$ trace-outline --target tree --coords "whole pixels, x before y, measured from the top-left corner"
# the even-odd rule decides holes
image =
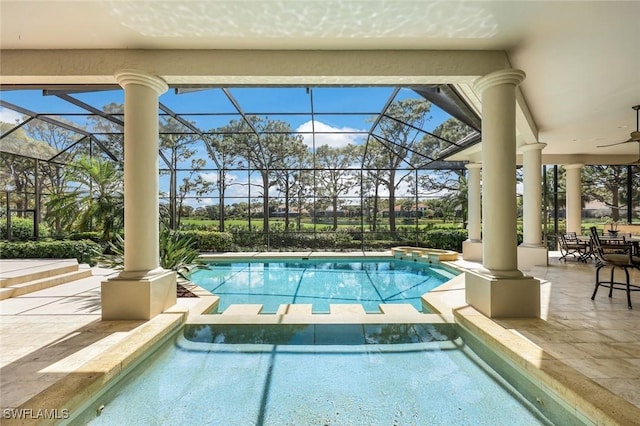
[[[212,148],[208,155],[216,162],[218,169],[218,176],[215,182],[218,190],[219,198],[219,214],[217,217],[219,220],[219,231],[225,231],[225,200],[226,190],[234,183],[229,174],[229,170],[238,166],[238,161],[241,158],[237,149],[237,139],[235,134],[230,134],[233,130],[230,126],[236,126],[238,122],[224,126],[216,130],[215,134],[204,142],[209,143]]]
[[[160,150],[168,161],[169,171],[160,172],[170,174],[170,224],[172,229],[179,228],[186,197],[190,194],[200,197],[209,192],[213,183],[203,178],[198,172],[206,164],[202,158],[192,158],[197,152],[193,146],[198,139],[197,135],[183,133],[184,125],[173,118],[169,117],[161,119],[160,128]],[[184,163],[190,164],[188,175],[183,177],[179,186],[177,182],[178,170]]]
[[[274,170],[276,178],[276,184],[279,190],[284,196],[284,208],[285,230],[289,230],[291,207],[293,200],[300,197],[302,185],[302,179],[304,171],[302,168],[306,163],[309,153],[308,148],[302,143],[302,139],[298,139],[292,143],[288,150],[289,154],[283,157],[278,169]],[[300,218],[300,204],[299,202],[297,218]],[[301,224],[298,220],[298,228]]]
[[[68,165],[64,170],[64,179],[75,187],[71,190],[53,197],[47,202],[52,215],[57,215],[61,220],[62,226],[68,231],[91,231],[95,224],[102,233],[102,240],[107,241],[112,241],[116,232],[122,230],[124,222],[123,172],[119,164],[103,159],[83,156]]]
[[[95,155],[114,157],[119,161],[123,161],[124,154],[124,128],[119,122],[123,121],[124,113],[124,105],[113,102],[103,106],[103,111],[113,119],[109,120],[97,115],[93,115],[89,117],[89,122],[92,127],[98,150],[93,148],[94,141],[90,146],[91,152],[83,151],[84,155],[97,156]]]
[[[41,141],[52,147],[52,153],[51,157],[66,150],[64,154],[60,155],[59,160],[64,161],[71,161],[75,156],[75,152],[79,149],[74,144],[84,139],[88,143],[87,138],[82,135],[54,124],[36,119],[30,121],[22,127],[26,135],[35,140]],[[81,127],[76,123],[59,118],[57,120],[75,127]]]
[[[630,197],[633,199],[633,194],[627,194],[626,188],[627,184],[627,166],[619,166],[596,165],[584,167],[582,178],[583,195],[586,200],[597,200],[604,203],[611,208],[611,217],[613,221],[619,221],[621,217],[620,211],[624,205],[628,206]],[[632,188],[636,188],[640,187],[640,173],[632,174]]]
[[[418,137],[420,133],[413,129],[422,128],[425,122],[430,119],[429,115],[431,103],[423,99],[402,99],[391,104],[387,110],[384,117],[380,120],[374,135],[376,142],[369,145],[377,145],[384,148],[376,150],[369,146],[368,152],[369,154],[364,163],[378,170],[376,178],[385,185],[389,193],[389,227],[392,234],[396,232],[396,220],[394,212],[395,208],[396,190],[400,184],[410,172],[398,177],[398,172],[402,163],[406,163],[411,168],[408,158],[416,153]]]
[[[339,197],[353,188],[357,182],[357,177],[354,169],[350,169],[356,159],[357,152],[354,146],[350,145],[340,148],[332,148],[327,145],[323,145],[316,150],[316,166],[320,168],[317,177],[318,182],[317,189],[317,194],[330,200],[333,210],[333,231],[337,230],[338,206]]]
[[[226,128],[235,133],[236,149],[247,162],[249,168],[256,171],[260,174],[262,185],[263,232],[268,232],[269,226],[269,190],[278,183],[278,176],[273,170],[286,170],[287,159],[297,156],[303,146],[302,135],[295,135],[288,122],[255,116],[248,116],[246,121],[232,120]]]
[[[24,129],[20,128],[0,139],[0,183],[3,188],[12,188],[17,196],[12,198],[19,216],[23,217],[24,210],[28,208],[29,193],[42,193],[45,188],[51,189],[55,181],[51,179],[54,175],[50,171],[55,170],[57,166],[49,165],[44,161],[39,161],[35,159],[44,160],[48,159],[57,153],[55,149],[45,142],[34,139],[25,133]],[[16,125],[0,122],[0,129],[2,134],[6,133]],[[39,171],[38,188],[36,188],[36,167]],[[38,200],[34,200],[34,207]]]

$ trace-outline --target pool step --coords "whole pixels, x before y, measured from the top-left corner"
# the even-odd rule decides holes
[[[421,314],[413,305],[409,304],[380,304],[379,307],[383,314],[392,315],[410,315]]]
[[[221,315],[259,315],[262,310],[263,304],[230,304]]]
[[[53,262],[52,264],[35,267],[19,267],[9,271],[3,270],[3,276],[0,291],[0,300],[11,298],[63,284],[92,276],[92,270],[86,265],[79,265],[76,260],[63,262]],[[28,266],[26,263],[18,266]]]
[[[361,304],[330,304],[330,313],[333,315],[366,315],[366,312]]]
[[[79,265],[76,259],[68,259],[64,260],[51,260],[43,265],[43,260],[6,260],[0,261],[0,287],[7,287],[45,278],[78,270]]]
[[[278,309],[276,313],[278,315],[312,315],[312,311],[313,305],[311,304],[281,304]]]

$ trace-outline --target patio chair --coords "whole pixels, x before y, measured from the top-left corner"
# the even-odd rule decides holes
[[[591,256],[590,243],[579,240],[575,232],[569,232],[561,235],[560,251],[562,255],[558,260],[565,260],[566,262],[567,256],[571,255],[579,261],[585,262]]]
[[[640,291],[640,284],[631,284],[629,270],[635,269],[640,270],[640,256],[634,256],[633,244],[629,243],[625,245],[626,249],[625,253],[618,252],[614,253],[605,253],[596,229],[595,227],[590,227],[593,250],[596,260],[596,282],[594,291],[591,299],[594,300],[599,287],[602,286],[609,288],[609,296],[611,299],[613,290],[625,290],[627,295],[628,308],[632,309],[631,299],[630,295],[631,291]],[[611,266],[611,273],[609,281],[600,281],[600,270],[607,266]],[[614,273],[616,268],[620,268],[624,270],[626,282],[616,282],[614,278]],[[622,250],[622,244],[618,244],[618,251]]]

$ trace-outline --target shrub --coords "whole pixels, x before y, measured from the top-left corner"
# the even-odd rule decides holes
[[[186,274],[196,269],[204,266],[204,263],[198,259],[199,253],[196,247],[196,242],[194,237],[184,235],[162,226],[159,235],[159,263],[162,268],[176,271],[179,276],[183,279],[187,279]],[[100,266],[115,269],[122,269],[124,266],[124,239],[117,234],[114,242],[109,242],[109,249],[110,253],[99,256],[96,260]]]
[[[12,240],[21,241],[26,241],[33,238],[33,219],[16,217],[11,217],[11,224]],[[44,239],[50,235],[50,228],[45,224],[40,222],[39,229],[39,236]],[[0,219],[0,235],[4,240],[6,237],[7,227],[6,218]]]
[[[460,252],[462,251],[462,244],[468,237],[468,231],[462,229],[448,230],[437,229],[426,232],[425,241],[421,243],[422,245],[433,248],[441,249],[454,250]]]
[[[218,231],[218,226],[214,224],[208,223],[181,223],[179,229],[180,232],[185,231]]]
[[[102,239],[102,232],[92,231],[87,231],[83,232],[79,232],[71,234],[66,238],[72,240],[90,240],[99,243],[105,243]]]
[[[89,240],[80,240],[76,241],[64,240],[45,240],[41,241],[13,242],[0,241],[0,258],[7,259],[15,259],[19,258],[28,259],[51,258],[62,259],[76,258],[80,263],[87,263],[91,265],[95,265],[94,259],[102,254],[102,247],[98,244]]]
[[[232,234],[225,232],[218,232],[194,230],[195,231],[185,231],[181,230],[177,232],[177,234],[186,238],[190,238],[194,240],[196,249],[200,251],[204,251],[223,252],[228,251],[231,249],[233,242]]]

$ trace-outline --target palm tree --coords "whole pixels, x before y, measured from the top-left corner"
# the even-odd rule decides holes
[[[83,156],[66,166],[64,173],[64,179],[73,189],[55,196],[48,203],[50,214],[58,217],[66,231],[85,231],[98,230],[102,232],[102,240],[107,241],[112,241],[115,233],[122,229],[123,225],[124,200],[123,195],[123,171],[116,162],[99,158],[91,158]]]

